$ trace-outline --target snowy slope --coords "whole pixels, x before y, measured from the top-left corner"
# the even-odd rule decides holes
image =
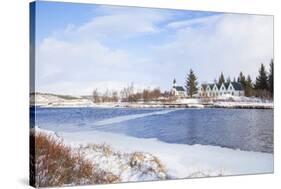
[[[111,173],[119,178],[121,182],[135,181],[156,180],[170,179],[165,167],[158,158],[150,153],[136,151],[131,153],[118,151],[113,149],[109,145],[103,144],[85,143],[69,141],[65,140],[66,138],[62,138],[62,135],[54,132],[40,129],[37,126],[36,133],[43,133],[53,137],[56,141],[60,141],[70,147],[73,153],[77,152],[85,158],[91,161],[96,170],[100,170],[107,173]]]
[[[72,146],[90,145],[93,144],[97,145],[108,144],[116,151],[124,153],[143,152],[152,154],[154,156],[158,157],[167,169],[168,175],[173,178],[183,178],[198,177],[223,175],[244,174],[269,173],[273,173],[273,155],[265,153],[243,151],[213,146],[195,145],[171,144],[166,143],[153,139],[144,139],[131,137],[120,134],[116,134],[96,131],[90,131],[88,132],[77,132],[69,133],[65,132],[57,133],[57,135],[63,138],[66,143]],[[127,173],[122,180],[136,180],[141,178],[129,178]],[[94,158],[90,151],[86,156]],[[103,164],[102,157],[100,163]],[[111,168],[116,172],[115,168]]]
[[[90,106],[93,104],[91,100],[89,99],[79,97],[65,96],[51,94],[43,93],[35,93],[37,94],[32,94],[30,97],[31,104],[35,104],[36,106],[53,107],[85,107]]]

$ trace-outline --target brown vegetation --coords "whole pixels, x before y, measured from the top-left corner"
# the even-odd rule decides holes
[[[160,88],[148,89],[144,89],[143,91],[137,92],[135,90],[134,85],[133,83],[123,88],[118,95],[118,92],[113,90],[114,91],[107,90],[102,94],[99,93],[97,89],[94,90],[92,94],[92,98],[93,102],[97,103],[106,102],[118,102],[119,99],[124,102],[132,102],[145,101],[145,102],[154,100],[158,100],[159,97],[166,97],[168,101],[168,97],[172,96],[171,95],[168,91],[162,94]]]
[[[68,147],[63,144],[62,140],[57,139],[51,136],[47,135],[43,133],[36,133],[35,138],[35,183],[36,187],[58,186],[67,185],[97,184],[104,183],[111,183],[116,182],[120,179],[111,173],[106,172],[96,168],[96,166],[91,162],[82,157],[81,153],[74,152]],[[30,155],[33,156],[33,154]]]

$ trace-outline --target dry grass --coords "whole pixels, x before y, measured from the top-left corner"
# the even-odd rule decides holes
[[[160,161],[158,158],[149,153],[140,152],[128,153],[123,153],[113,150],[108,144],[89,144],[69,147],[64,144],[62,139],[53,134],[50,134],[42,132],[31,132],[31,139],[33,139],[35,148],[31,153],[32,174],[34,175],[34,180],[32,185],[37,187],[65,186],[91,184],[104,184],[129,181],[132,179],[138,178],[141,180],[158,180],[169,179],[166,168]]]
[[[157,180],[170,179],[169,174],[168,176],[166,168],[163,164],[157,157],[149,153],[143,152],[123,153],[112,149],[110,145],[104,144],[86,144],[88,145],[78,147],[80,152],[87,154],[96,154],[96,159],[102,158],[103,164],[101,167],[102,169],[113,168],[113,169],[119,167],[119,171],[115,169],[115,174],[121,178],[125,175],[129,175],[133,178],[138,176],[140,180]],[[130,180],[123,180],[124,182],[128,182]]]
[[[167,179],[169,178],[165,167],[158,158],[148,153],[139,152],[135,152],[130,155],[129,165],[133,168],[136,168],[145,174],[152,174],[150,173],[157,175],[157,178],[163,180],[163,179]]]
[[[119,177],[111,173],[106,172],[99,169],[91,162],[85,159],[80,153],[71,151],[72,149],[63,144],[63,141],[43,133],[36,133],[35,136],[35,183],[36,187],[58,186],[67,185],[95,184],[106,183],[111,183],[119,181]]]

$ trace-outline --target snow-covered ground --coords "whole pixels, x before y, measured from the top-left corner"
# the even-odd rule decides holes
[[[274,108],[274,106],[273,101],[254,97],[237,96],[233,96],[231,95],[227,94],[223,96],[221,96],[215,99],[212,105],[216,107],[233,108]]]
[[[238,96],[234,96],[229,94],[225,94],[225,95],[220,96],[215,99],[215,100],[220,101],[225,101],[242,102],[248,102],[265,103],[272,103],[272,101],[268,100],[255,97]]]
[[[193,98],[186,98],[184,99],[178,99],[177,98],[176,103],[185,104],[197,104],[201,103],[199,99]]]
[[[113,151],[123,154],[138,152],[143,152],[143,153],[147,160],[151,159],[155,156],[163,163],[170,178],[186,178],[212,176],[225,175],[250,174],[263,173],[273,173],[273,154],[236,150],[213,146],[175,144],[171,144],[159,141],[155,139],[148,139],[136,138],[124,135],[97,131],[69,132],[62,132],[56,133],[36,128],[36,132],[45,132],[58,137],[62,137],[65,143],[73,148],[84,147],[95,145],[110,145]],[[86,148],[84,148],[83,152],[87,158],[98,163],[100,167],[110,172],[120,175],[122,181],[151,180],[159,179],[165,177],[164,171],[160,171],[156,174],[144,175],[137,170],[133,170],[127,166],[124,167],[127,156],[122,155],[105,157],[105,155],[94,153]],[[155,167],[156,165],[148,161],[147,162],[145,167]],[[120,167],[123,167],[121,171]]]
[[[257,108],[270,109],[274,108],[274,107],[273,103],[254,102],[236,102],[222,101],[218,101],[220,102],[215,102],[214,101],[213,106],[217,107],[228,108]]]
[[[119,179],[113,182],[143,181],[148,180],[158,180],[169,179],[170,177],[167,173],[166,167],[162,164],[160,160],[151,153],[135,151],[130,153],[131,152],[118,151],[110,146],[104,143],[100,143],[73,141],[69,138],[64,136],[64,134],[60,133],[59,134],[52,131],[43,130],[36,127],[36,134],[42,133],[52,137],[56,141],[62,142],[66,145],[71,148],[71,152],[74,154],[78,153],[88,160],[90,160],[95,168],[95,174],[102,174],[106,173],[108,177],[109,176],[113,175]],[[48,170],[43,170],[39,176],[44,177],[44,171]],[[98,175],[101,177],[106,178],[106,175]],[[79,183],[73,183],[69,185],[75,185]],[[40,164],[36,165],[40,167]]]
[[[92,106],[93,104],[91,100],[79,97],[71,97],[70,99],[61,97],[59,95],[49,94],[39,93],[34,94],[36,95],[32,94],[30,97],[30,103],[36,105],[36,106],[51,107],[85,107]]]
[[[184,105],[188,105],[189,108],[204,108],[204,106],[201,101],[200,99],[196,98],[188,98],[184,99],[178,99],[177,98],[176,103]]]
[[[35,104],[36,106],[49,107],[98,107],[105,108],[120,107],[143,108],[164,108],[177,107],[200,108],[204,108],[207,101],[208,107],[236,108],[273,108],[273,101],[267,100],[263,100],[259,98],[252,97],[234,96],[227,94],[216,98],[210,99],[188,98],[178,99],[172,102],[167,103],[159,101],[141,102],[130,103],[126,102],[111,102],[97,103],[93,103],[93,101],[89,99],[80,97],[76,97],[72,99],[68,99],[60,97],[60,95],[47,94],[41,93],[36,93],[35,95],[31,95],[31,104]]]

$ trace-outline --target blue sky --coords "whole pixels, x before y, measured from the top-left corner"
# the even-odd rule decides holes
[[[163,90],[169,90],[174,76],[177,80],[179,85],[184,85],[185,76],[190,67],[194,70],[200,83],[213,81],[223,71],[225,76],[236,77],[240,71],[255,77],[260,62],[268,63],[273,56],[273,18],[269,16],[264,16],[241,14],[227,14],[195,11],[109,6],[86,4],[47,2],[37,1],[36,8],[36,91],[78,95],[91,94],[93,89],[98,88],[101,92],[107,89],[112,90],[118,90],[132,82],[133,82],[137,91],[149,87],[159,87]]]

